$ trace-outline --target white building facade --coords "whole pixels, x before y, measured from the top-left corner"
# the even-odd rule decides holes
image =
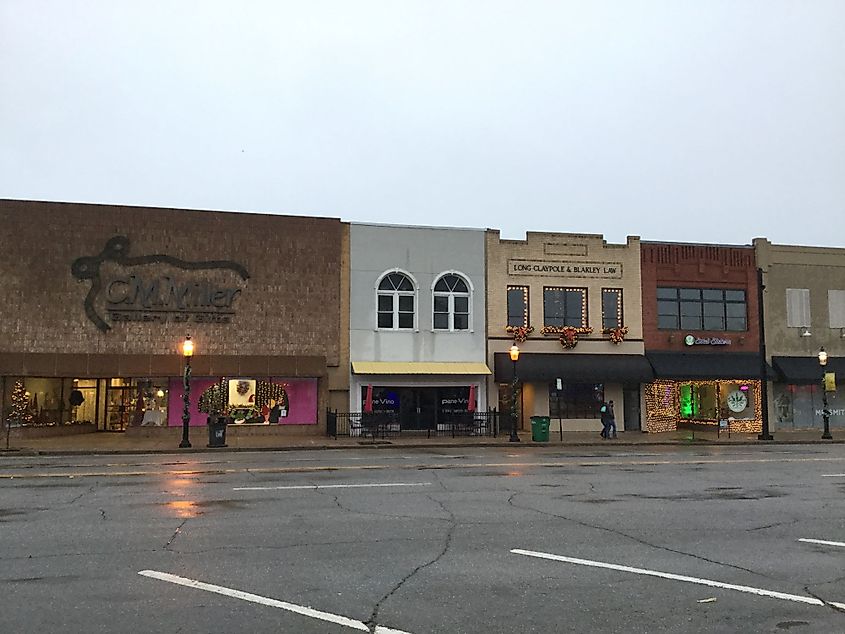
[[[482,408],[487,401],[487,378],[491,371],[486,364],[485,263],[485,234],[483,230],[362,224],[350,223],[350,411],[363,411],[367,394],[371,394],[373,411],[396,415],[402,430],[442,430],[460,413]]]

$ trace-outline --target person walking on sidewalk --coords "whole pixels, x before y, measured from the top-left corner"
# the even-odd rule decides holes
[[[616,425],[614,408],[614,404],[613,400],[610,400],[607,405],[608,423],[606,430],[606,438],[610,438],[617,439],[617,429]]]
[[[609,404],[606,402],[602,402],[600,409],[600,418],[602,425],[601,437],[604,439],[609,439],[609,433],[611,416]]]

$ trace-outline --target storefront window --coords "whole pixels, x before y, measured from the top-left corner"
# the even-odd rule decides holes
[[[508,286],[507,291],[507,303],[508,319],[507,326],[526,327],[529,325],[528,300],[528,287],[524,286]]]
[[[587,303],[587,289],[579,288],[544,287],[544,326],[564,327],[568,326],[578,328],[586,327],[587,321],[586,307]]]
[[[112,431],[124,430],[130,426],[167,426],[167,412],[169,393],[169,380],[165,378],[137,379],[112,378],[109,382],[106,398],[106,429]]]
[[[604,399],[604,393],[603,384],[569,383],[563,383],[558,390],[556,381],[549,385],[549,413],[551,418],[572,419],[578,419],[599,418],[601,405]]]
[[[723,331],[747,331],[747,315],[746,292],[741,290],[659,287],[657,291],[658,329],[673,329]]]
[[[752,383],[724,381],[695,382],[683,383],[679,386],[679,411],[681,419],[696,420],[748,419],[752,420],[756,418],[756,389]]]
[[[76,387],[77,382],[71,379],[53,378],[20,377],[5,379],[5,392],[3,396],[6,418],[13,426],[50,426],[93,421],[93,411],[88,419],[84,416],[86,412],[77,405],[81,393]],[[91,401],[92,405],[94,401],[93,395]]]
[[[623,325],[622,308],[622,289],[612,289],[606,288],[602,290],[602,325],[603,329],[612,329],[621,327]]]

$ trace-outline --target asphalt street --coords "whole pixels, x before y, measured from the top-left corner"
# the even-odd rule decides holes
[[[120,456],[0,456],[0,580],[0,632],[406,632],[845,632],[845,446],[776,446],[544,448],[515,446],[502,448],[384,449]]]

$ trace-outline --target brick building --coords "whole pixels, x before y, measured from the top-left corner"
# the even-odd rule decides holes
[[[1,200],[0,217],[6,236],[0,255],[0,374],[3,378],[3,413],[15,410],[40,423],[90,422],[101,430],[121,430],[135,425],[170,426],[181,425],[183,360],[179,347],[188,333],[195,343],[190,394],[191,424],[205,424],[204,405],[216,392],[245,424],[274,422],[290,433],[312,432],[325,424],[325,409],[348,401],[348,332],[341,316],[347,309],[348,296],[345,257],[349,231],[338,219],[99,205]]]
[[[685,425],[725,426],[730,420],[731,429],[738,431],[759,431],[762,421],[761,374],[766,366],[760,354],[757,274],[754,247],[642,242],[642,270],[643,335],[647,357],[654,369],[655,379],[646,390],[646,425],[648,431],[666,431]]]

